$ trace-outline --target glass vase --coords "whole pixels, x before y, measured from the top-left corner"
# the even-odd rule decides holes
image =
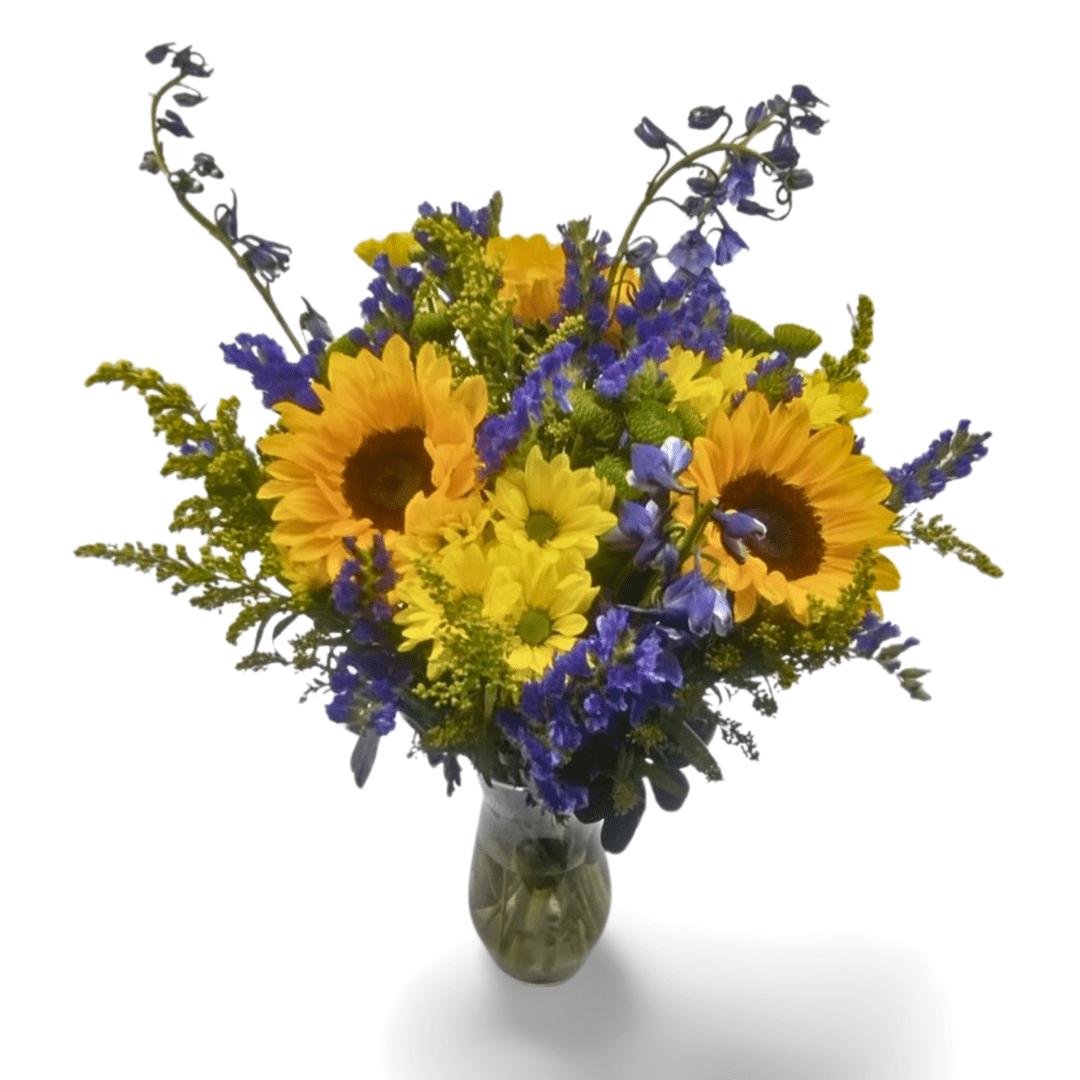
[[[562,824],[540,806],[527,804],[525,790],[481,779],[483,796],[469,881],[469,907],[476,930],[497,964],[512,977],[529,983],[552,984],[567,980],[581,967],[603,931],[610,907],[611,889],[606,854],[600,843],[601,823],[583,824],[571,815]]]

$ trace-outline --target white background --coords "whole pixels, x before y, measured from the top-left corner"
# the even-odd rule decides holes
[[[9,1077],[489,1077],[971,1078],[1076,1075],[1075,715],[1071,642],[1075,640],[1074,369],[1075,136],[1067,112],[1065,31],[1042,2],[1015,8],[959,4],[806,4],[339,5],[134,4],[50,5],[9,37],[3,68],[6,222],[5,714],[0,755],[3,887],[0,897],[0,1072]],[[268,421],[243,374],[221,363],[218,345],[241,331],[277,333],[253,289],[138,163],[148,144],[148,94],[168,76],[141,55],[169,38],[201,49],[217,73],[197,84],[212,100],[184,114],[197,138],[167,152],[211,151],[227,174],[200,199],[207,211],[237,188],[241,230],[293,245],[294,265],[274,293],[294,319],[303,293],[340,332],[355,323],[369,272],[351,252],[358,240],[411,226],[418,202],[482,204],[497,186],[505,196],[504,232],[556,234],[556,223],[582,214],[619,236],[657,160],[631,133],[643,113],[681,140],[691,106],[724,103],[734,112],[802,81],[831,103],[825,133],[797,141],[817,182],[782,225],[746,218],[735,223],[751,247],[721,272],[736,310],[767,325],[789,320],[818,328],[833,353],[847,348],[847,304],[866,291],[878,307],[866,449],[883,466],[905,462],[963,416],[995,436],[974,474],[928,505],[1005,567],[997,582],[923,548],[896,553],[904,581],[885,613],[923,641],[910,660],[929,669],[930,703],[914,703],[874,664],[822,672],[783,697],[778,717],[756,722],[761,762],[723,753],[724,784],[700,781],[677,816],[650,808],[630,849],[612,860],[615,896],[609,928],[585,970],[561,989],[513,985],[487,959],[470,925],[464,894],[480,792],[472,775],[452,800],[400,730],[386,741],[367,789],[356,791],[347,766],[351,743],[288,673],[237,674],[221,617],[196,611],[145,576],[71,557],[79,543],[168,540],[166,523],[185,486],[156,475],[165,455],[135,394],[81,383],[102,361],[126,358],[186,384],[200,402],[238,393],[251,436]],[[661,216],[652,225],[670,243],[678,224]]]

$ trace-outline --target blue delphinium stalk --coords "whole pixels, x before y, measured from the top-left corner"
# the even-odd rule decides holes
[[[987,452],[984,442],[992,433],[973,435],[969,432],[970,420],[961,420],[955,433],[951,430],[943,431],[918,458],[900,467],[886,470],[894,489],[884,504],[897,512],[906,505],[935,497],[950,481],[970,474],[973,462],[985,456]]]
[[[688,493],[689,489],[680,483],[678,477],[688,467],[693,456],[693,450],[687,442],[677,436],[668,436],[660,446],[647,443],[632,443],[630,450],[631,469],[626,474],[627,482],[630,486],[654,496],[667,497],[666,493],[673,492]]]
[[[669,514],[669,509],[662,509],[655,501],[650,500],[644,504],[625,499],[620,502],[618,525],[602,538],[606,550],[632,554],[631,565],[636,568],[652,567],[662,570],[665,580],[677,573],[678,561],[678,551],[666,537],[664,530]]]

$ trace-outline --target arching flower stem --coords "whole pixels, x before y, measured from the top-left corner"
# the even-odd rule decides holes
[[[716,141],[686,155],[656,175],[647,186],[645,196],[628,224],[614,256],[610,276],[611,280],[617,280],[618,288],[622,285],[621,265],[638,223],[644,213],[656,200],[657,194],[676,173],[712,153],[723,152],[754,158],[766,168],[772,170],[773,164],[766,156],[748,147],[749,142],[775,123],[775,117],[768,117],[734,142],[724,142],[724,135]],[[717,178],[722,178],[729,166],[726,160],[716,173]]]
[[[255,288],[272,313],[298,354],[303,356],[306,352],[288,325],[271,296],[269,286],[259,281],[254,272],[222,234],[219,228],[188,201],[185,193],[175,188],[170,179],[170,171],[166,163],[160,139],[157,118],[158,107],[164,95],[180,83],[186,76],[186,72],[181,72],[162,86],[152,97],[151,110],[151,130],[154,154],[162,173],[177,199],[190,216],[227,250]]]

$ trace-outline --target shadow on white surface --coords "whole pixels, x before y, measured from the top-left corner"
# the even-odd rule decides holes
[[[424,1077],[514,1077],[519,1080],[637,1077],[754,1080],[930,1080],[951,1074],[945,1000],[931,972],[917,953],[871,940],[782,941],[718,935],[701,941],[658,927],[625,924],[610,928],[579,975],[559,987],[534,987],[514,982],[495,967],[478,943],[447,952],[410,982],[392,1009],[384,1046],[388,1075],[396,1080]]]

